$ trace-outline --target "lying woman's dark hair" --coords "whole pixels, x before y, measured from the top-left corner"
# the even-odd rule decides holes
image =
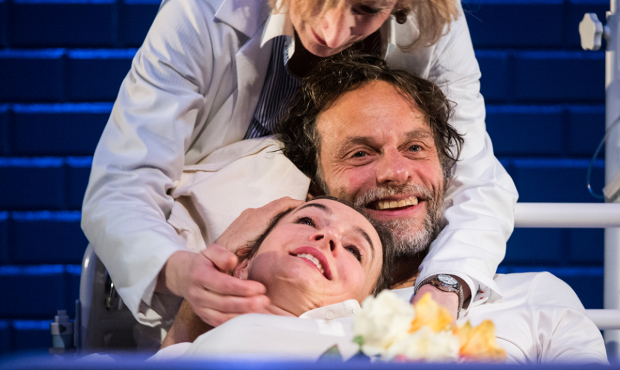
[[[383,262],[381,272],[371,294],[376,295],[384,289],[389,289],[391,285],[391,278],[393,267],[393,254],[394,244],[392,234],[385,228],[379,225],[368,217],[364,216],[373,226],[377,233],[381,241]],[[292,208],[281,212],[271,219],[270,223],[262,234],[255,240],[251,242],[247,248],[243,248],[237,251],[236,254],[240,262],[247,260],[252,259],[259,249],[263,242],[270,233],[283,217],[290,213],[293,209]],[[315,200],[325,199],[339,202],[355,210],[354,206],[349,202],[330,196],[322,196],[312,199]]]

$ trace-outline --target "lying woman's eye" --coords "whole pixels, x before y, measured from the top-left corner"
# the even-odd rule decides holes
[[[346,250],[353,254],[357,260],[361,262],[362,258],[361,254],[358,248],[354,246],[348,246],[344,248]]]
[[[313,219],[309,217],[299,217],[296,223],[299,224],[304,224],[312,227],[316,227],[316,225]]]

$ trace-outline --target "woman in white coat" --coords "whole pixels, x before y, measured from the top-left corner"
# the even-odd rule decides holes
[[[157,326],[167,314],[167,300],[172,297],[185,297],[204,321],[216,326],[239,314],[272,310],[261,283],[236,279],[221,272],[235,267],[237,259],[231,252],[256,236],[272,216],[285,208],[297,205],[298,201],[287,198],[246,214],[231,232],[198,255],[185,249],[175,230],[166,223],[173,201],[169,194],[186,165],[194,164],[216,149],[246,138],[268,135],[280,117],[299,82],[319,58],[337,53],[353,45],[384,57],[391,65],[404,68],[437,83],[457,105],[452,124],[465,137],[465,144],[447,193],[446,227],[438,237],[422,265],[419,280],[440,273],[456,276],[473,303],[491,291],[501,294],[492,277],[505,252],[505,244],[513,229],[513,208],[518,194],[511,179],[495,157],[486,131],[484,103],[478,87],[480,74],[460,4],[451,0],[285,0],[273,5],[263,0],[165,0],[120,89],[113,111],[94,155],[91,175],[83,206],[82,229],[109,272],[121,297],[140,322]],[[456,316],[458,297],[425,284],[417,294],[429,291]]]

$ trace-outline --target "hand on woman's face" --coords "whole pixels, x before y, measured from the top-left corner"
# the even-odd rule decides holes
[[[363,39],[378,30],[391,14],[397,0],[341,0],[339,5],[334,8],[327,10],[320,18],[321,8],[316,6],[311,14],[299,14],[295,6],[297,1],[292,0],[289,11],[291,22],[304,46],[310,52],[320,57],[325,57],[333,55],[346,49],[354,43]]]
[[[273,304],[297,316],[311,309],[351,299],[361,301],[370,294],[379,276],[382,265],[382,248],[380,240],[373,226],[360,214],[348,206],[335,201],[323,199],[308,202],[292,211],[279,222],[265,239],[256,254],[249,263],[248,278],[263,283],[267,288],[267,294]]]

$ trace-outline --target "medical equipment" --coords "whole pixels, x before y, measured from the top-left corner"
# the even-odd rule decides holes
[[[620,173],[620,130],[611,128],[620,118],[620,0],[610,0],[610,10],[607,14],[607,23],[604,27],[591,13],[585,15],[579,27],[581,38],[582,47],[587,50],[598,50],[601,46],[602,37],[606,38],[606,130],[609,135],[606,142],[605,165],[605,173],[607,193],[612,195],[612,200],[608,200],[616,203],[620,202],[618,198],[613,196],[617,191],[613,186],[618,182],[617,177]],[[604,288],[604,309],[620,310],[620,228],[608,226],[605,231]],[[620,331],[605,331],[605,341],[610,358],[618,358],[620,339]]]
[[[53,354],[64,354],[75,350],[74,343],[74,323],[69,320],[66,310],[58,310],[54,322],[50,323],[50,330],[52,338],[52,346],[49,351]]]
[[[115,350],[131,350],[137,348],[134,338],[134,327],[138,324],[129,310],[123,304],[115,289],[113,284],[103,265],[94,252],[93,248],[89,245],[85,252],[82,263],[82,272],[80,282],[80,295],[77,306],[75,323],[76,329],[76,347],[82,352],[108,351]]]

